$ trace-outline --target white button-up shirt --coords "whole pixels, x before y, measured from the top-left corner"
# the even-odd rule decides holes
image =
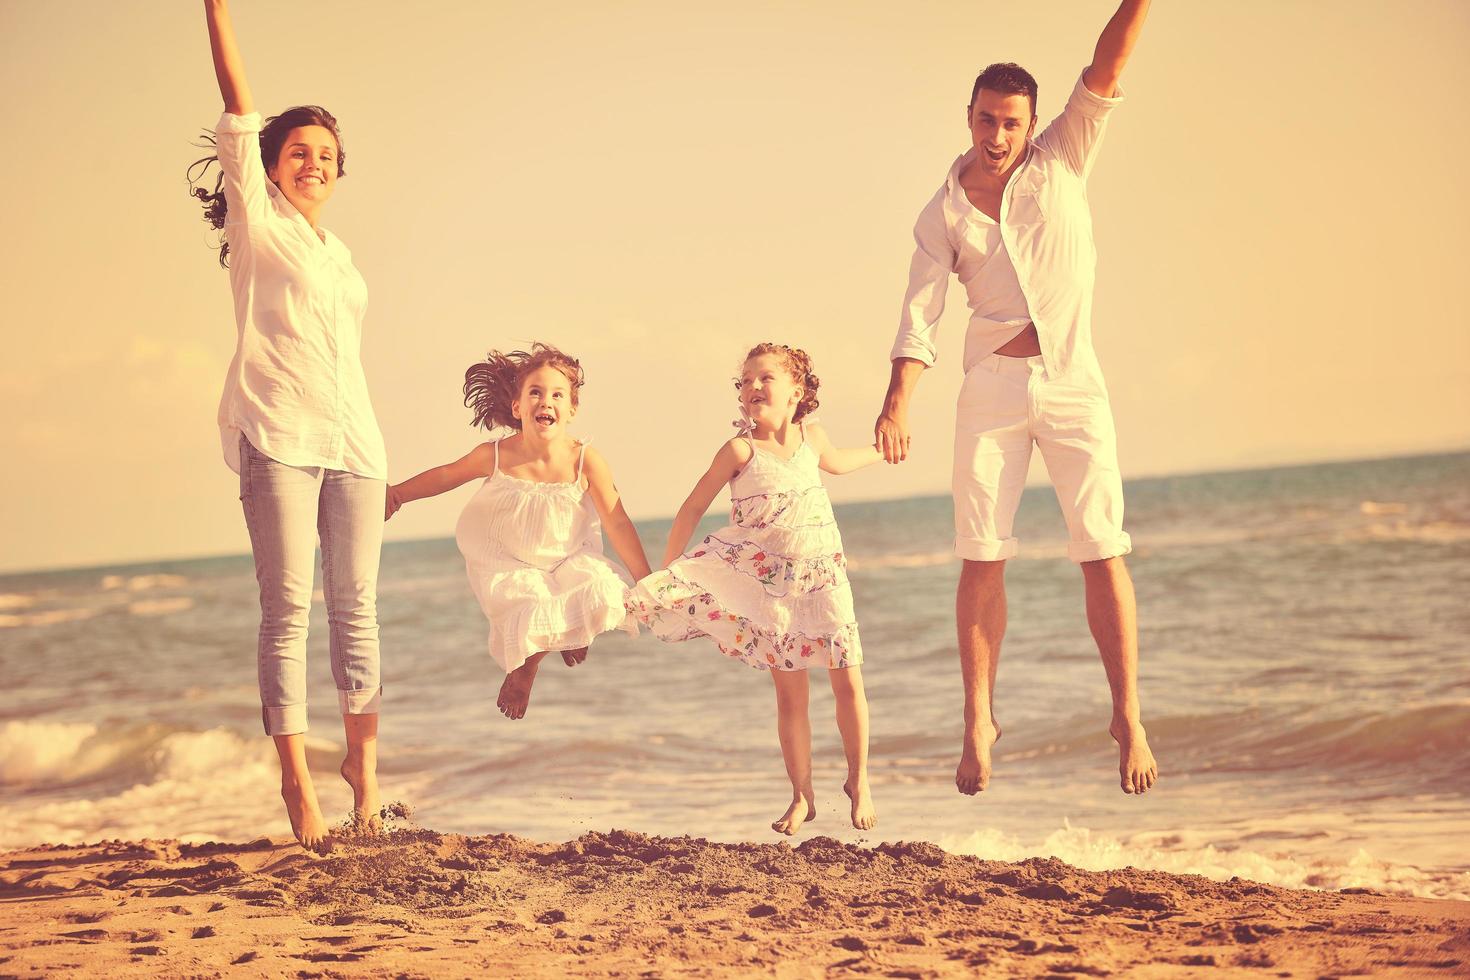
[[[238,337],[236,350],[227,373],[218,418],[226,463],[239,472],[239,438],[242,433],[259,452],[283,464],[336,469],[375,479],[387,478],[386,450],[369,397],[360,351],[367,290],[347,248],[329,231],[320,235],[267,177],[259,152],[260,114],[237,115],[223,114],[215,133],[227,210],[225,228]]]
[[[1090,336],[1096,256],[1085,184],[1111,110],[1123,100],[1121,87],[1111,99],[1090,92],[1079,78],[1062,113],[1028,146],[1026,157],[1012,175],[1003,193],[998,226],[972,207],[958,178],[977,152],[973,148],[954,162],[943,184],[921,213],[913,231],[917,245],[911,264],[909,283],[891,359],[912,358],[932,366],[937,354],[937,326],[943,312],[949,274],[957,273],[966,290],[971,314],[962,362],[966,371],[1020,333],[1028,319],[1035,324],[1047,375],[1057,378],[1074,370],[1098,371]]]

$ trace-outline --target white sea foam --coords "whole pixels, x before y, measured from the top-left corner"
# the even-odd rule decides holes
[[[83,766],[83,745],[98,732],[94,724],[29,721],[8,721],[0,730],[0,785],[51,783],[72,779]]]
[[[162,739],[151,752],[149,761],[155,776],[162,779],[186,780],[198,777],[212,777],[236,765],[250,766],[271,760],[269,744],[263,740],[246,740],[226,729],[219,728],[203,732],[180,732],[171,734]]]
[[[1016,861],[1031,857],[1054,857],[1083,869],[1097,871],[1132,867],[1182,874],[1195,874],[1222,881],[1234,876],[1283,887],[1329,889],[1360,887],[1425,897],[1470,900],[1470,873],[1425,871],[1413,866],[1382,861],[1359,847],[1333,858],[1262,852],[1232,846],[1219,847],[1205,840],[1178,835],[1148,839],[1124,840],[1067,824],[1038,843],[1030,843],[989,828],[966,835],[946,835],[937,842],[947,851],[995,860]]]
[[[193,607],[195,600],[186,596],[148,600],[141,600],[129,603],[128,608],[129,614],[136,616],[157,616],[166,615],[187,610]]]
[[[0,593],[0,609],[7,609],[26,608],[34,604],[36,600],[36,596],[32,594],[6,593]]]
[[[849,569],[864,571],[891,568],[910,568],[927,567],[945,564],[957,560],[951,551],[887,555],[860,558],[850,555],[846,556]]]
[[[136,729],[116,740],[97,738],[95,726],[19,722],[0,730],[0,756],[9,767],[13,755],[6,737],[21,747],[33,746],[51,734],[57,749],[43,756],[33,750],[29,773],[53,784],[75,776],[78,771],[137,766],[132,786],[118,793],[92,798],[55,799],[53,795],[18,795],[0,813],[0,848],[17,848],[47,842],[74,844],[108,838],[246,839],[265,833],[281,833],[277,774],[268,739],[245,739],[227,730],[167,733],[138,759],[139,740],[157,737],[149,728]],[[117,747],[108,760],[87,757],[103,742]]]
[[[0,614],[0,628],[50,626],[62,623],[88,619],[98,614],[101,608],[79,608],[46,610],[19,614]]]
[[[1399,520],[1390,523],[1378,522],[1371,524],[1356,536],[1356,540],[1410,541],[1437,544],[1452,544],[1470,541],[1470,525],[1456,522],[1438,521],[1421,523]]]
[[[188,581],[184,576],[160,573],[154,574],[129,576],[110,574],[103,577],[100,584],[102,589],[109,591],[121,589],[134,592],[151,590],[157,588],[177,588],[186,585]]]

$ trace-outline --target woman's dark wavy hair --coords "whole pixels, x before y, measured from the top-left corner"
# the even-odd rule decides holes
[[[512,403],[519,398],[521,385],[525,377],[543,366],[551,366],[565,375],[569,383],[572,406],[575,410],[579,404],[579,392],[585,381],[585,374],[578,360],[550,345],[537,342],[531,345],[531,351],[489,352],[485,360],[472,365],[466,370],[463,389],[465,405],[473,410],[472,426],[490,429],[501,427],[520,430],[523,423],[512,414]]]
[[[282,146],[291,130],[310,125],[322,126],[331,132],[337,145],[337,178],[345,177],[345,150],[337,120],[328,110],[315,104],[290,107],[278,115],[266,118],[259,139],[262,162],[267,171],[277,164]],[[205,221],[215,230],[223,230],[227,212],[227,205],[222,188],[223,174],[217,175],[212,193],[203,186],[195,186],[206,179],[210,165],[219,163],[217,155],[211,155],[192,162],[186,173],[192,195],[202,203]],[[228,268],[229,243],[221,238],[219,249],[219,264]],[[215,146],[215,138],[212,132],[204,131],[200,146]]]
[[[814,373],[812,359],[804,350],[780,344],[767,342],[758,344],[747,353],[742,364],[756,357],[768,354],[778,356],[793,380],[803,388],[804,393],[794,412],[793,421],[800,421],[810,416],[819,407],[818,390],[821,381]],[[743,386],[743,381],[738,377],[734,384],[738,392]]]

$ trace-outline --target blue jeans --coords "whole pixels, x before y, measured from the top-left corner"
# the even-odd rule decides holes
[[[240,495],[251,542],[260,594],[261,616],[258,644],[258,671],[263,723],[268,736],[295,734],[307,731],[306,645],[317,542],[321,546],[324,595],[328,614],[332,669],[342,714],[377,714],[381,699],[379,632],[376,605],[376,588],[384,523],[385,482],[331,469],[289,466],[263,455],[241,437]]]

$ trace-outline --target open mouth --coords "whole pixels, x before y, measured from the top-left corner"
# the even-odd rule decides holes
[[[990,161],[998,163],[1003,161],[1006,156],[1006,152],[1003,148],[999,150],[994,150],[988,147],[983,149],[983,152]]]
[[[542,412],[533,416],[534,421],[539,425],[544,427],[554,425],[556,421],[555,416],[548,412]]]

